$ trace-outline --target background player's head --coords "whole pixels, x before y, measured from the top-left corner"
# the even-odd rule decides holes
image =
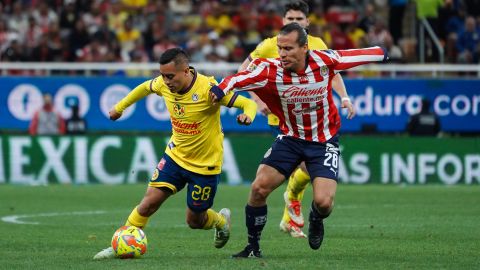
[[[309,21],[307,17],[309,13],[309,8],[307,4],[303,1],[295,1],[293,2],[288,3],[284,5],[283,24],[285,25],[294,22],[298,23],[298,24],[304,28],[307,28],[309,25]]]
[[[296,23],[291,23],[282,27],[278,35],[277,42],[278,51],[281,61],[282,67],[288,70],[295,72],[302,70],[305,66],[306,56],[308,50],[307,37],[307,33],[303,27]]]
[[[179,48],[173,48],[165,51],[160,57],[159,64],[160,62],[160,73],[165,83],[171,92],[176,93],[181,92],[189,87],[192,80],[192,75],[189,68],[189,60],[188,56],[186,52]]]

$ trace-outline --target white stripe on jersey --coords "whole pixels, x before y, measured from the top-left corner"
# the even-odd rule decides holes
[[[296,124],[297,122],[298,137],[301,139],[305,139],[304,125],[303,121],[302,102],[298,102],[294,104],[295,106],[294,110],[291,112],[295,118]],[[292,85],[297,85],[302,88],[302,84],[300,84],[299,76],[295,73],[292,72],[291,75]]]
[[[286,125],[288,129],[288,133],[285,135],[289,136],[293,136],[293,128],[291,123],[289,119],[289,115],[288,104],[284,102],[281,102],[282,110],[284,114],[285,122]],[[275,82],[279,96],[283,95],[282,94],[281,91],[283,83],[283,81],[281,80],[277,80],[276,78]],[[284,70],[279,64],[277,67],[277,75],[279,72],[283,75],[284,74]]]
[[[329,140],[332,136],[330,133],[329,126],[329,102],[327,101],[328,102],[323,102],[324,106],[323,107],[324,112],[323,115],[323,131],[325,138],[325,140]]]
[[[258,76],[263,70],[267,68],[265,65],[260,65],[250,73],[248,73],[245,75],[241,75],[233,77],[229,82],[226,87],[226,89],[233,89],[235,83],[239,82]],[[247,91],[251,89],[254,89],[264,87],[268,82],[268,76],[262,81],[256,81],[256,82],[252,84],[248,84],[247,86],[239,88],[236,88],[237,91]]]
[[[342,56],[341,62],[344,63],[364,62],[370,62],[379,61],[379,59],[383,59],[384,56],[374,55],[361,55],[359,56]]]
[[[321,133],[322,131],[324,135],[326,140],[330,139],[332,137],[330,133],[329,126],[329,111],[328,96],[328,92],[327,94],[323,100],[323,127],[319,127],[316,120],[314,128],[313,123],[312,121],[312,130],[315,131],[312,135],[312,140],[315,141],[319,141],[319,128],[322,128]],[[314,53],[310,53],[310,54],[318,65],[321,67],[326,65],[322,58],[318,56],[318,55]],[[330,78],[329,73],[328,75],[324,77],[324,80],[329,80]],[[316,119],[316,115],[313,111],[312,114],[315,114]]]

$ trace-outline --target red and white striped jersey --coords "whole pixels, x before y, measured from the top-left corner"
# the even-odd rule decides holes
[[[345,50],[312,50],[308,51],[306,67],[302,72],[296,73],[283,69],[279,58],[258,58],[251,62],[247,70],[227,77],[217,86],[226,94],[231,90],[240,91],[254,91],[259,97],[280,120],[280,128],[283,134],[309,141],[320,142],[325,142],[335,135],[340,127],[340,118],[333,99],[331,82],[335,74],[346,69],[373,62],[380,62],[386,59],[386,53],[381,47],[370,47],[372,48]]]

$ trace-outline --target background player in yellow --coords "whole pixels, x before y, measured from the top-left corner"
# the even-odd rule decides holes
[[[187,185],[187,204],[186,223],[193,229],[215,229],[214,244],[216,248],[221,248],[227,243],[230,233],[230,209],[224,208],[218,213],[211,209],[219,180],[223,159],[223,135],[220,119],[220,105],[240,108],[245,112],[237,116],[237,123],[248,126],[254,119],[257,109],[256,103],[247,98],[234,94],[230,95],[223,101],[212,106],[209,97],[209,89],[217,83],[213,77],[208,77],[198,73],[194,68],[189,66],[188,57],[184,51],[175,47],[164,52],[160,58],[160,76],[139,85],[118,103],[114,107],[110,112],[110,119],[115,120],[121,117],[123,111],[129,106],[150,94],[156,94],[163,97],[170,115],[172,127],[172,135],[168,143],[163,157],[155,169],[144,196],[139,205],[133,209],[127,220],[125,225],[143,228],[147,224],[148,218],[157,211],[164,201]],[[101,251],[95,255],[94,259],[114,258],[114,253],[111,247]]]
[[[298,168],[291,176],[288,182],[287,190],[284,194],[285,206],[280,228],[282,231],[287,232],[293,237],[306,237],[301,229],[304,225],[304,220],[301,207],[301,203],[305,189],[310,181],[310,177],[307,172],[304,163]],[[309,14],[309,7],[304,1],[297,1],[285,4],[284,8],[283,21],[284,25],[295,22],[306,29],[309,25],[309,21],[307,17]],[[256,58],[275,58],[279,57],[277,47],[277,36],[263,40],[242,64],[237,71],[242,71],[246,69],[252,60]],[[349,98],[341,75],[337,74],[332,81],[332,85],[334,89],[341,98],[341,106],[348,110],[347,118],[350,119],[355,116],[355,110]],[[272,132],[277,136],[280,132],[278,127],[279,120],[258,97],[255,93],[249,92],[253,100],[258,104],[260,112],[268,116],[268,123],[272,129]],[[320,38],[308,35],[308,48],[317,50],[328,49],[325,43]]]

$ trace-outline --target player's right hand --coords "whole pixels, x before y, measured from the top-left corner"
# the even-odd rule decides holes
[[[237,116],[237,123],[241,125],[250,125],[252,122],[251,118],[245,114],[241,114]]]
[[[117,112],[115,109],[116,108],[113,108],[109,111],[109,115],[110,119],[114,121],[120,118],[122,114],[122,113]]]

